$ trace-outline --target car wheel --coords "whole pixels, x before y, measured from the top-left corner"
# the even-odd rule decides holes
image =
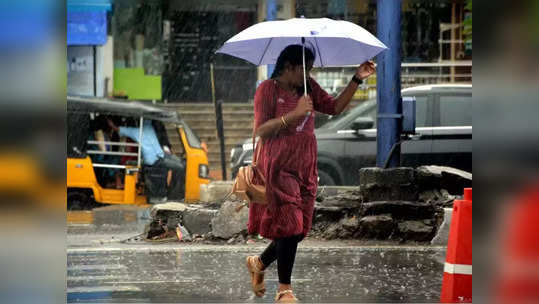
[[[319,185],[324,186],[332,186],[336,184],[333,178],[327,172],[320,170],[318,172],[319,181]]]

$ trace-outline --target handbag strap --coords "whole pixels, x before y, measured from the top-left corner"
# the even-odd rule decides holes
[[[258,143],[255,148],[255,129],[253,128],[252,140],[253,148],[253,163],[252,161],[253,166],[256,166],[257,160],[258,160],[263,143],[263,140],[260,138]],[[276,96],[277,86],[275,80],[272,80],[273,86],[273,94],[274,110],[276,106],[276,101],[277,97]],[[272,116],[275,116],[275,112],[274,115]]]
[[[259,157],[262,144],[262,139],[259,139],[259,143],[258,143],[255,148],[255,141],[254,132],[253,135],[253,145],[254,153],[252,165],[256,166],[257,161]]]

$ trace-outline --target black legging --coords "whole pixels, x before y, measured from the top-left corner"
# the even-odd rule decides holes
[[[284,238],[274,239],[270,245],[268,246],[260,256],[261,261],[266,268],[273,262],[277,260],[279,283],[284,284],[291,284],[291,276],[297,250],[298,243],[303,239],[303,234]]]

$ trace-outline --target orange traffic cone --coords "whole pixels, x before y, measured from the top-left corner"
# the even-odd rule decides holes
[[[440,302],[447,303],[463,302],[468,303],[472,303],[472,188],[464,188],[464,200],[454,200],[453,211],[450,229],[443,278]]]
[[[539,274],[537,265],[539,265],[539,223],[538,219],[539,209],[539,183],[535,182],[523,188],[516,198],[504,209],[503,232],[500,238],[500,245],[496,248],[499,258],[496,264],[494,275],[494,298],[492,303],[539,303]]]

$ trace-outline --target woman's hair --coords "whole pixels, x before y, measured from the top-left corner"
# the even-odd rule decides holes
[[[293,66],[303,65],[302,50],[303,46],[298,44],[296,45],[290,45],[285,48],[280,54],[278,58],[273,72],[271,76],[272,80],[273,79],[280,76],[284,70],[286,62]],[[306,46],[305,49],[305,62],[314,61],[315,59],[315,55],[314,50]]]

